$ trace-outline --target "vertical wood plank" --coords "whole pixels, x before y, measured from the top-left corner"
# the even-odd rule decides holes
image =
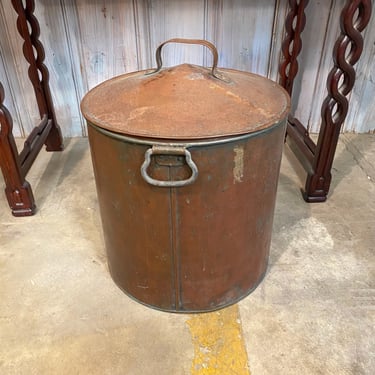
[[[60,0],[61,5],[62,17],[64,25],[67,48],[67,58],[70,64],[72,79],[71,90],[72,98],[74,98],[76,104],[79,104],[83,96],[88,90],[88,84],[85,70],[81,68],[84,60],[83,56],[81,32],[75,0]],[[74,120],[72,118],[72,122],[74,125],[74,129],[70,133],[75,136],[87,136],[86,124],[79,108],[77,108],[78,113]]]
[[[159,44],[171,38],[179,38],[204,39],[204,1],[200,0],[182,0],[177,2],[172,0],[152,0],[150,4],[150,46],[153,54]],[[184,63],[190,63],[199,65],[203,65],[204,48],[200,46],[171,44],[167,45],[163,49],[163,66],[172,66]],[[155,66],[155,60],[152,56],[152,65]]]
[[[41,34],[40,39],[44,45],[45,53],[45,61],[50,73],[50,85],[57,118],[65,137],[70,137],[82,134],[81,118],[73,68],[71,45],[71,35],[67,35],[67,28],[65,22],[66,18],[64,12],[64,2],[58,1],[36,1],[36,5],[35,14],[39,21],[41,29]]]
[[[207,37],[215,42],[219,52],[219,60],[220,66],[233,68],[260,74],[266,76],[268,72],[268,65],[271,48],[273,22],[275,10],[275,0],[226,0],[218,2],[211,0],[208,7],[208,23],[212,25],[212,29],[207,31]]]
[[[277,82],[278,80],[279,70],[279,66],[281,62],[281,51],[282,41],[284,37],[285,20],[288,10],[288,5],[287,1],[281,0],[275,0],[275,6],[274,17],[273,21],[272,36],[270,51],[270,55],[268,63],[268,70],[267,77]]]
[[[12,64],[9,64],[8,61],[10,60],[11,52],[9,41],[7,35],[7,31],[5,27],[5,23],[1,22],[2,19],[4,19],[4,14],[2,4],[0,4],[0,35],[2,36],[0,39],[0,81],[4,87],[5,95],[5,100],[4,104],[10,112],[12,116],[13,122],[13,134],[17,137],[24,136],[24,132],[23,130],[18,105],[18,100],[16,100],[15,88],[15,84],[14,79],[17,75],[15,71],[11,71]]]
[[[13,131],[16,136],[24,136],[30,133],[34,126],[34,123],[40,120],[38,108],[36,102],[33,88],[28,77],[28,64],[24,59],[22,51],[22,46],[23,42],[18,33],[16,25],[17,15],[12,6],[10,1],[0,3],[0,20],[3,31],[1,35],[2,55],[3,70],[6,74],[5,91],[6,89],[6,99],[5,103],[11,110],[14,122],[14,126]]]
[[[356,80],[350,100],[348,115],[343,128],[343,131],[363,133],[371,132],[375,132],[375,46],[375,17],[373,15],[368,26],[364,34],[364,48],[362,56],[356,67]]]
[[[134,7],[132,1],[107,1],[77,0],[76,2],[78,17],[78,21],[80,25],[82,42],[83,58],[82,66],[85,71],[87,79],[87,87],[91,88],[101,82],[121,73],[138,70],[137,46],[136,37],[137,39],[134,17]]]
[[[141,1],[133,0],[134,13],[134,17],[136,37],[137,55],[138,66],[138,70],[142,70],[149,69],[152,65],[153,59],[150,42],[150,27],[151,23],[150,18],[151,0],[143,0]]]

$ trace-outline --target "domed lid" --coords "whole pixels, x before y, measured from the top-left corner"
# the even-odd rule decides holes
[[[186,64],[157,71],[150,74],[144,71],[122,75],[104,82],[87,93],[80,106],[86,119],[91,123],[105,129],[123,134],[143,137],[167,139],[194,139],[213,138],[245,134],[264,129],[285,118],[289,110],[290,104],[289,96],[283,88],[269,79],[253,74],[234,70],[222,69],[217,73],[215,64],[212,69]],[[160,69],[162,60],[158,64]]]

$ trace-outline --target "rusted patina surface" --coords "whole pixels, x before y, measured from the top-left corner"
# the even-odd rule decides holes
[[[157,51],[158,69],[152,72],[138,72],[118,77],[94,88],[82,102],[82,110],[88,121],[90,142],[110,271],[113,278],[119,287],[138,301],[159,309],[176,312],[197,312],[214,310],[236,302],[251,292],[261,280],[266,270],[271,237],[274,206],[287,114],[289,110],[289,97],[284,89],[263,77],[248,73],[224,69],[216,70],[217,52],[210,43],[199,43],[213,49],[214,65],[209,69],[185,64],[161,70],[160,46]]]
[[[142,71],[121,76],[105,82],[89,93],[82,102],[82,110],[89,121],[94,124],[113,131],[138,136],[169,139],[195,139],[244,134],[266,128],[285,116],[288,110],[288,98],[283,89],[271,81],[257,75],[226,69],[220,69],[221,73],[231,80],[231,84],[212,76],[210,69],[184,64],[149,75]]]
[[[271,237],[274,206],[285,127],[283,122],[264,132],[238,141],[215,145],[190,148],[191,156],[199,171],[196,181],[186,186],[165,188],[151,185],[142,178],[140,169],[149,146],[115,139],[89,125],[89,135],[110,270],[114,280],[125,292],[141,302],[166,311],[207,311],[219,308],[235,302],[248,294],[257,286],[266,270]],[[192,172],[180,156],[165,155],[152,157],[148,172],[155,180],[168,181],[186,180]]]

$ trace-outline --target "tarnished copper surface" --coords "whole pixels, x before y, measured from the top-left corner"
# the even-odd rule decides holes
[[[230,142],[226,144],[188,148],[199,171],[196,181],[186,186],[169,188],[153,186],[142,178],[140,170],[149,146],[115,139],[102,133],[89,124],[89,135],[110,271],[114,280],[121,289],[140,302],[163,310],[179,312],[206,311],[217,309],[233,303],[249,294],[260,282],[266,270],[272,229],[273,214],[285,126],[285,120],[270,129],[237,142]],[[152,157],[148,173],[157,180],[185,180],[191,173],[190,169],[177,154]]]
[[[283,89],[275,83],[263,77],[249,73],[226,69],[218,70],[232,82],[230,84],[212,76],[210,70],[202,67],[184,64],[149,75],[144,71],[123,75],[107,81],[90,91],[83,100],[81,107],[88,121],[100,127],[125,134],[155,138],[178,139],[196,139],[245,134],[266,128],[285,116],[289,109],[289,98]]]
[[[213,50],[214,64],[210,69],[185,64],[153,73],[139,72],[121,76],[106,82],[89,92],[80,106],[88,122],[88,130],[110,271],[114,280],[123,291],[142,303],[163,310],[177,312],[200,312],[214,310],[236,302],[251,292],[261,280],[266,270],[271,237],[274,206],[287,114],[290,104],[287,92],[273,82],[257,75],[226,69],[216,70],[217,52],[213,44],[200,41],[175,39],[167,42],[199,43]],[[161,46],[156,51],[157,69],[161,69]]]

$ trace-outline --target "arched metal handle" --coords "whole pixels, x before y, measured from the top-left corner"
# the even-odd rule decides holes
[[[176,38],[165,41],[157,47],[155,56],[156,58],[157,68],[152,71],[146,74],[151,74],[156,73],[160,71],[162,67],[162,63],[161,52],[164,45],[170,43],[194,44],[201,45],[207,47],[212,53],[213,58],[213,62],[211,70],[211,75],[216,78],[227,82],[229,81],[226,77],[217,71],[218,57],[218,53],[216,47],[212,43],[205,40],[197,39],[189,39]]]
[[[144,180],[148,183],[155,186],[162,187],[180,187],[188,185],[193,183],[197,179],[198,175],[198,169],[196,165],[193,161],[190,152],[186,148],[182,147],[158,146],[154,146],[148,149],[145,154],[145,159],[141,167],[141,174]],[[190,167],[191,171],[191,175],[188,179],[167,181],[157,180],[149,176],[147,170],[150,164],[152,155],[181,155],[185,156],[186,163]]]

